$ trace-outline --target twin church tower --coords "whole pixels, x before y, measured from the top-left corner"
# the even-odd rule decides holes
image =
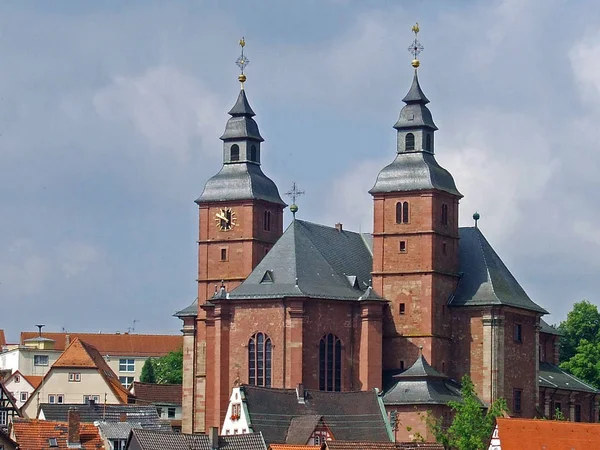
[[[199,198],[198,297],[194,303],[176,314],[184,323],[183,432],[203,432],[222,425],[233,386],[243,384],[292,389],[301,384],[308,390],[349,391],[390,388],[389,380],[413,364],[420,354],[442,375],[458,379],[468,373],[474,381],[481,399],[487,402],[499,397],[509,398],[514,389],[520,389],[527,414],[533,415],[538,395],[536,365],[529,364],[516,375],[506,373],[500,361],[511,344],[506,341],[507,330],[518,322],[528,339],[515,350],[534,362],[537,354],[535,331],[544,310],[530,300],[476,228],[458,228],[460,194],[451,174],[435,161],[435,125],[417,76],[419,45],[416,26],[412,47],[414,76],[396,124],[397,144],[395,160],[380,171],[370,192],[374,201],[373,232],[367,235],[294,219],[284,233],[282,216],[285,205],[274,182],[261,171],[262,139],[244,88],[247,60],[241,39],[242,54],[237,61],[242,86],[223,133],[223,167],[207,182]],[[480,289],[499,282],[510,291],[506,298]],[[496,264],[494,278],[486,264]]]

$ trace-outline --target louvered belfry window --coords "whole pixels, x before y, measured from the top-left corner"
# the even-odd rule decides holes
[[[272,346],[271,339],[265,334],[261,332],[257,332],[249,339],[248,350],[249,376],[249,384],[252,385],[271,387]]]
[[[319,389],[325,391],[341,391],[341,340],[335,335],[330,333],[321,338],[319,348]]]

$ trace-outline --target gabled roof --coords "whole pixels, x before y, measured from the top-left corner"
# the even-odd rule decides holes
[[[27,450],[40,450],[49,448],[49,438],[55,438],[58,446],[53,448],[65,449],[69,448],[67,444],[68,432],[68,422],[58,422],[34,419],[15,419],[13,423],[13,432],[20,449]],[[92,424],[86,423],[80,423],[80,429],[81,449],[104,449],[104,442],[100,436],[98,428]]]
[[[129,395],[128,391],[123,387],[118,378],[95,347],[86,343],[78,338],[75,338],[52,366],[50,370],[45,377],[46,378],[52,373],[54,368],[64,367],[65,368],[96,369],[107,383],[114,394],[122,403],[127,403]]]
[[[129,437],[127,444],[127,448],[134,448],[130,446],[132,442],[136,442],[139,449],[144,450],[212,450],[210,445],[209,436],[205,434],[189,434],[170,432],[162,432],[138,429],[133,429]],[[244,434],[219,436],[218,441],[218,448],[230,450],[268,450],[261,433],[248,433]]]
[[[538,375],[540,387],[545,387],[570,391],[587,392],[589,393],[600,394],[600,390],[599,390],[559,368],[559,367],[546,362],[540,362]]]
[[[19,376],[28,383],[35,389],[37,388],[43,379],[43,376],[39,376],[29,375],[26,376],[20,373],[21,372],[17,370],[11,374],[4,382],[5,384],[16,377],[17,376]]]
[[[141,423],[142,425],[155,424],[161,423],[155,406],[151,405],[146,405],[124,404],[120,405],[91,403],[87,404],[49,404],[45,403],[40,405],[38,413],[38,417],[53,421],[67,421],[69,409],[75,409],[80,413],[80,422],[92,422],[96,421],[111,422],[120,422],[124,413],[127,422]]]
[[[3,381],[0,381],[0,408],[7,412],[10,417],[21,416],[21,413],[18,407],[17,407],[15,398],[12,395],[7,389]]]
[[[286,439],[286,443],[291,444],[307,444],[308,440],[317,426],[322,420],[322,416],[318,415],[305,415],[293,417],[291,420],[287,432]]]
[[[136,398],[136,403],[155,403],[181,405],[182,403],[182,385],[169,384],[143,383],[135,381],[130,389]]]
[[[371,277],[372,259],[369,247],[361,234],[316,224],[300,220],[294,220],[277,242],[242,284],[231,292],[227,297],[235,299],[301,297],[352,300],[359,300],[369,286]],[[368,300],[383,300],[374,294]]]
[[[497,418],[497,427],[499,442],[502,450],[542,449],[547,450],[564,450],[596,449],[600,448],[600,424],[594,423],[577,423],[565,421],[505,418]]]
[[[535,303],[531,300],[478,228],[474,227],[459,228],[460,243],[459,248],[460,270],[462,274],[456,291],[451,298],[449,304],[453,306],[486,306],[505,305],[532,311],[542,314],[547,314],[546,310]]]
[[[163,356],[172,351],[177,351],[181,349],[183,345],[183,339],[182,335],[156,335],[136,334],[122,333],[124,334],[100,333],[43,333],[44,337],[51,339],[55,341],[54,349],[61,351],[65,349],[73,339],[78,338],[97,348],[102,355],[117,356],[139,356],[143,357],[150,356]],[[38,336],[38,332],[21,332],[21,343],[23,344],[25,340]]]
[[[324,422],[336,439],[343,440],[364,440],[388,442],[391,440],[391,432],[383,404],[376,390],[347,392],[333,392],[304,390],[304,396],[299,400],[296,389],[282,389],[243,385],[242,389],[249,418],[249,425],[253,430],[262,432],[266,442],[270,443],[285,443],[288,430],[293,419],[300,416],[322,416]]]

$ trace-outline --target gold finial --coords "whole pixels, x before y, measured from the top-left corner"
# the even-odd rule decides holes
[[[413,55],[413,59],[411,64],[416,70],[420,66],[420,62],[418,56],[424,48],[421,44],[418,39],[418,34],[420,30],[418,22],[411,28],[415,36],[411,46],[409,46],[408,51]]]
[[[247,78],[244,72],[245,67],[250,63],[249,59],[244,55],[245,39],[246,38],[242,37],[239,42],[241,49],[241,54],[236,61],[236,65],[240,68],[241,72],[238,78],[241,84],[241,89],[244,89],[244,83]]]

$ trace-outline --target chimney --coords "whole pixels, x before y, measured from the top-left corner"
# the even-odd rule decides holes
[[[335,226],[336,230],[339,231],[343,231],[343,224],[341,223],[336,223]]]
[[[297,398],[297,402],[300,404],[305,404],[305,393],[304,388],[302,383],[299,383],[297,386],[296,390]]]
[[[127,413],[125,412],[121,412],[119,416],[119,421],[122,422],[127,422]]]
[[[80,414],[78,410],[71,407],[68,411],[68,439],[67,443],[68,447],[81,447],[80,432]]]
[[[210,448],[211,450],[215,450],[219,448],[219,438],[218,427],[211,427],[210,426],[208,438],[209,436],[209,442]]]
[[[70,342],[70,336],[71,335],[67,334],[65,336],[65,348],[69,346]]]

